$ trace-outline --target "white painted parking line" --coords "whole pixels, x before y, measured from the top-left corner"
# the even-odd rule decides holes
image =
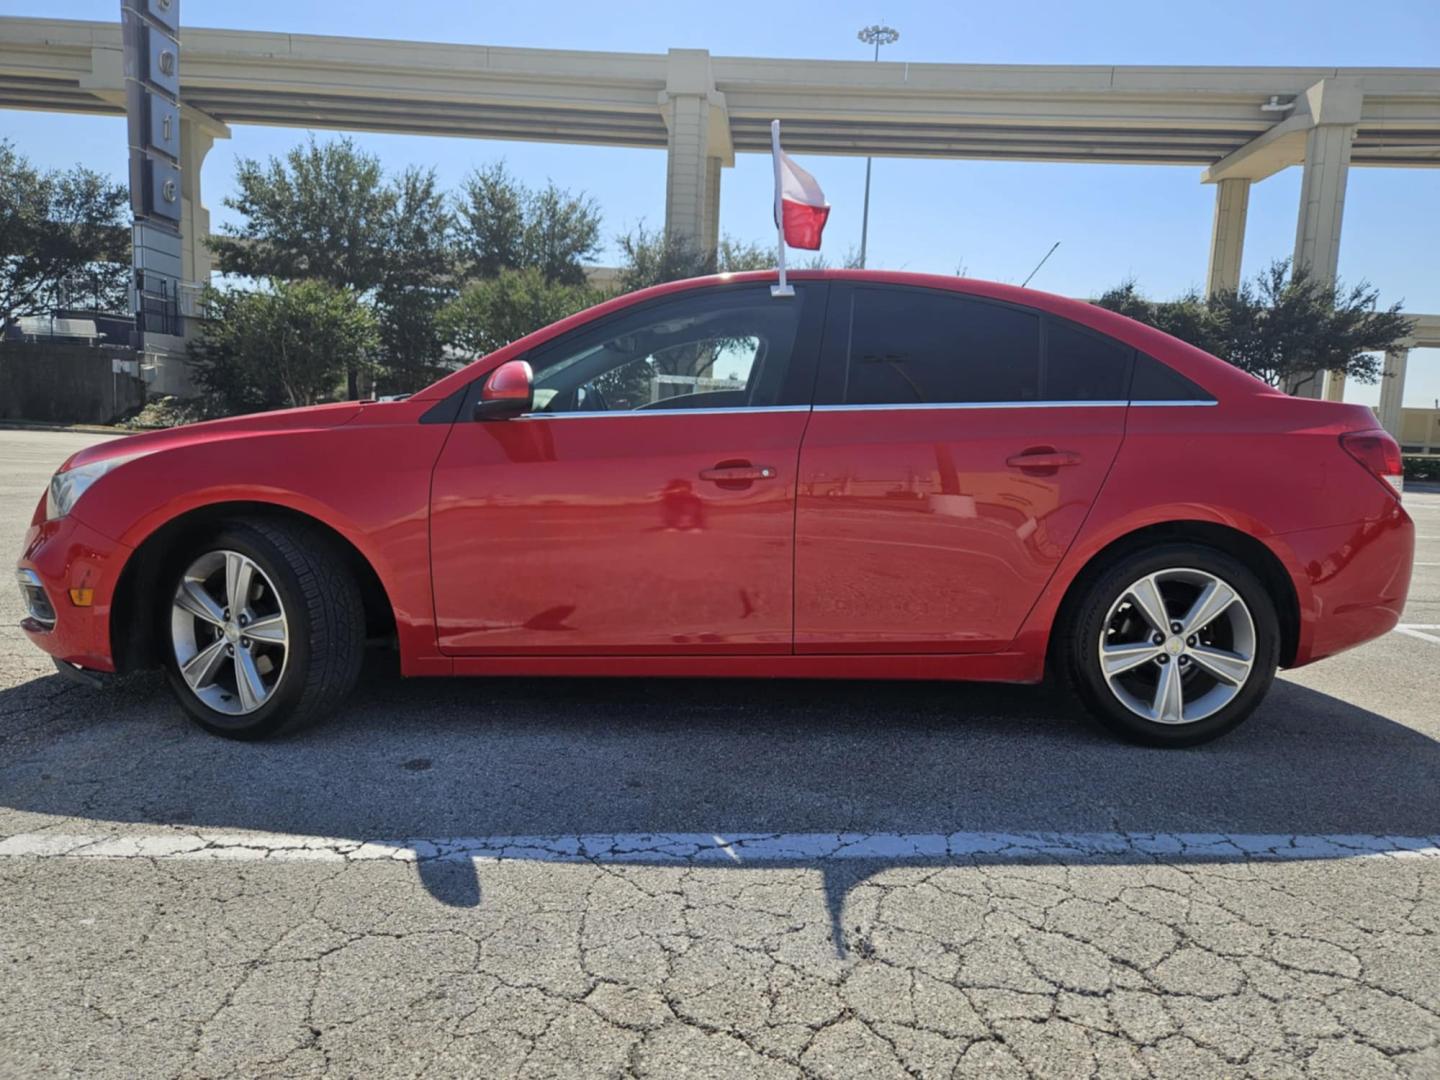
[[[1396,632],[1433,643],[1440,644],[1440,635],[1426,632],[1440,630],[1440,624],[1400,624],[1395,627]]]
[[[1301,860],[1387,857],[1440,859],[1440,836],[1326,835],[1097,832],[1093,833],[1003,832],[911,833],[706,833],[456,837],[371,840],[277,834],[175,831],[158,834],[83,835],[40,831],[0,838],[0,858],[133,859],[255,861],[453,861],[498,862],[514,860],[567,863],[748,864],[869,860],[892,861],[1091,861],[1130,857],[1145,860]]]

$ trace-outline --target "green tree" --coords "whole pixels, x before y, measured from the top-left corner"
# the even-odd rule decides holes
[[[313,278],[377,302],[383,318],[393,315],[409,327],[386,326],[387,347],[396,350],[396,366],[404,371],[422,365],[417,358],[433,346],[433,336],[422,334],[417,343],[410,338],[428,307],[411,292],[439,289],[453,276],[453,218],[435,187],[434,170],[411,170],[392,180],[386,178],[378,158],[357,148],[348,137],[321,144],[313,139],[266,163],[244,158],[237,165],[237,193],[225,202],[245,219],[237,224],[227,224],[211,244],[222,272],[254,278],[295,281]],[[358,397],[360,368],[347,372],[347,393]]]
[[[354,292],[317,280],[287,281],[275,279],[266,291],[208,290],[205,299],[208,311],[199,336],[189,346],[193,372],[218,412],[233,413],[315,404],[333,395],[349,373],[366,370],[379,340],[374,315]]]
[[[493,278],[503,270],[520,268],[524,261],[525,207],[526,190],[508,171],[502,161],[474,171],[467,177],[457,198],[458,242],[466,275],[476,278]]]
[[[503,270],[538,269],[547,282],[577,286],[586,283],[585,262],[593,259],[600,249],[601,216],[592,198],[560,189],[552,182],[535,191],[512,176],[502,161],[470,173],[457,197],[458,241],[466,275],[472,278],[493,278]]]
[[[1289,261],[1280,259],[1235,290],[1224,290],[1206,299],[1193,291],[1174,301],[1156,302],[1145,298],[1131,281],[1108,291],[1098,301],[1099,305],[1152,325],[1228,361],[1271,384],[1294,392],[1304,389],[1324,371],[1337,371],[1362,383],[1374,383],[1381,374],[1376,354],[1391,350],[1410,334],[1412,328],[1399,303],[1381,309],[1377,291],[1366,282],[1350,287],[1322,284],[1303,271],[1292,273]]]
[[[411,168],[395,181],[397,197],[384,230],[405,257],[386,262],[374,299],[380,334],[380,372],[376,380],[379,388],[388,393],[413,392],[432,381],[439,375],[444,346],[436,321],[438,310],[456,294],[456,259],[453,244],[453,218],[446,193],[439,189],[434,171]]]
[[[549,324],[594,304],[602,298],[597,292],[584,286],[549,282],[538,267],[504,269],[494,277],[469,284],[438,313],[437,321],[442,339],[472,357],[486,354]]]
[[[112,311],[126,311],[130,264],[127,188],[79,165],[66,171],[37,169],[6,140],[0,140],[0,333],[18,316],[43,313],[59,306],[83,306]]]
[[[661,230],[650,230],[642,223],[618,239],[623,258],[619,279],[621,291],[628,292],[665,282],[718,273],[729,273],[770,268],[775,265],[774,250],[768,247],[723,237],[714,252],[699,249],[686,238],[670,235]]]

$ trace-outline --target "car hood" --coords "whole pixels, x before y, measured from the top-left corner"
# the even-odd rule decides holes
[[[161,451],[282,431],[327,429],[341,426],[360,414],[363,407],[359,402],[344,402],[246,415],[198,423],[108,440],[77,452],[62,466],[63,470],[90,463],[120,457],[129,458]]]

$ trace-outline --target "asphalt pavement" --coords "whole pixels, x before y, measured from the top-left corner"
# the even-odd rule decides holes
[[[101,694],[62,680],[18,629],[19,594],[0,587],[0,1076],[951,1077],[1440,1077],[1440,494],[1406,495],[1420,535],[1417,571],[1401,632],[1279,679],[1268,700],[1243,728],[1206,747],[1172,753],[1122,745],[1089,727],[1073,702],[1044,689],[968,685],[684,680],[399,680],[380,656],[341,715],[296,737],[252,746],[217,740],[190,726],[158,677],[140,676]],[[14,553],[50,471],[96,435],[0,429],[0,552]]]

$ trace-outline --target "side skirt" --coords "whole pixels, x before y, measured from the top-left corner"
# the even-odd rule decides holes
[[[784,678],[890,680],[944,680],[1017,683],[1039,683],[1043,676],[1043,657],[1019,651],[978,655],[896,654],[889,655],[667,656],[524,656],[454,657],[452,673],[430,670],[413,674],[452,674],[458,676],[548,676],[595,677]]]

